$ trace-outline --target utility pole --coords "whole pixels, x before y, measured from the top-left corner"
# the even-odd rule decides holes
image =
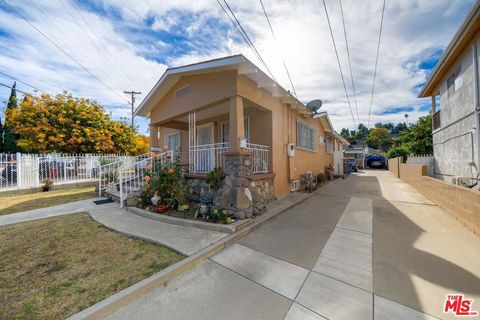
[[[134,129],[134,111],[135,111],[134,107],[135,99],[135,95],[137,95],[141,94],[141,92],[137,92],[132,90],[133,91],[124,91],[125,94],[127,94],[131,95],[131,126],[133,131]]]

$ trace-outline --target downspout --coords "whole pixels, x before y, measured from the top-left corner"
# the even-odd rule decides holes
[[[474,76],[474,87],[475,107],[476,123],[475,127],[476,131],[476,146],[477,154],[476,165],[477,173],[480,173],[480,89],[479,76],[478,53],[477,42],[475,41],[473,48],[473,54]]]

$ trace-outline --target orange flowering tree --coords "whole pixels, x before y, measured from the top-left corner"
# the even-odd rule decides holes
[[[135,154],[146,149],[139,150],[137,143],[137,135],[129,126],[120,121],[112,120],[104,108],[97,103],[83,98],[77,98],[65,92],[54,97],[45,94],[39,99],[27,98],[16,108],[8,108],[5,113],[5,121],[18,137],[17,146],[25,152],[44,153],[52,152],[69,153],[124,153]]]

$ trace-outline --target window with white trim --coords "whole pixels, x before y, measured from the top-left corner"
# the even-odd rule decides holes
[[[306,124],[300,121],[297,121],[297,147],[302,148],[313,151],[317,150],[316,149],[316,133],[315,129],[312,128]]]

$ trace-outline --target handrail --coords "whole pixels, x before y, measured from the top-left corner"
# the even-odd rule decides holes
[[[119,166],[120,168],[124,161],[123,159],[118,159],[108,164],[106,164],[98,167],[98,179],[99,185],[98,190],[99,196],[102,196],[102,193],[106,187],[107,186],[111,183],[115,183],[118,178],[118,172]],[[104,174],[107,178],[105,179],[107,180],[104,184]],[[102,188],[102,184],[103,182],[103,186]]]
[[[145,171],[149,165],[153,165],[154,162],[159,161],[163,164],[165,160],[171,162],[173,161],[174,154],[173,150],[168,150],[170,151],[165,151],[150,157],[137,161],[134,163],[124,167],[119,171],[119,191],[120,207],[123,207],[125,201],[128,197],[129,194],[136,193],[140,190],[143,185],[144,181]]]

